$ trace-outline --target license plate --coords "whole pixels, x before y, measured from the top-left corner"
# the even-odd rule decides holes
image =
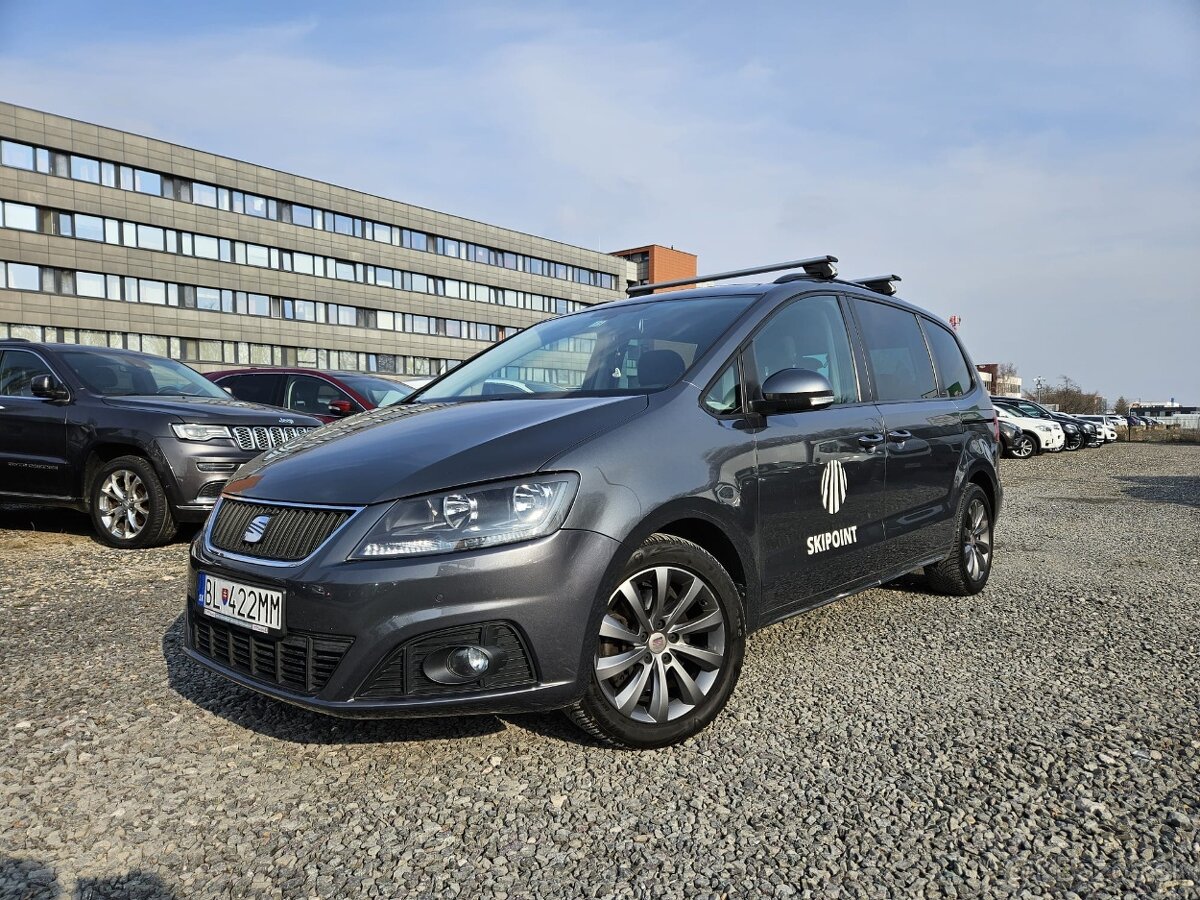
[[[238,583],[200,572],[197,577],[197,602],[205,615],[265,633],[282,630],[284,599],[283,592]]]

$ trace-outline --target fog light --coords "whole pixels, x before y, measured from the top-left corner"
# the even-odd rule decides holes
[[[491,665],[491,659],[489,655],[484,649],[474,646],[455,648],[449,653],[446,659],[446,667],[453,674],[461,678],[472,680],[483,676],[489,669]]]

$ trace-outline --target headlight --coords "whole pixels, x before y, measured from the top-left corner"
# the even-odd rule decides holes
[[[1053,430],[1051,426],[1042,424],[1036,424],[1035,427],[1037,430],[1049,433]]]
[[[380,518],[352,555],[355,559],[406,557],[470,550],[512,543],[545,536],[561,527],[578,489],[579,479],[575,473],[557,473],[488,484],[398,501]]]
[[[228,427],[224,425],[187,424],[172,424],[172,428],[176,436],[182,440],[205,442],[214,439],[231,439],[231,434]]]

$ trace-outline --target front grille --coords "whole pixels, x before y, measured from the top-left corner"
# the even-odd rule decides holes
[[[294,438],[313,429],[307,427],[279,426],[235,426],[230,429],[235,441],[241,449],[249,451],[254,450],[268,450],[281,446]]]
[[[521,636],[512,625],[501,621],[445,629],[415,638],[393,651],[357,695],[360,699],[398,699],[402,697],[501,689],[533,684],[536,680],[531,660]],[[504,651],[505,661],[502,667],[478,680],[464,684],[448,685],[433,681],[424,674],[423,665],[426,657],[440,649],[466,645],[490,646]]]
[[[354,510],[282,506],[229,499],[220,502],[215,512],[210,533],[210,542],[218,549],[256,558],[292,562],[305,559],[349,519]],[[268,518],[260,540],[254,544],[243,539],[248,526],[261,515]]]
[[[282,638],[274,638],[224,624],[197,613],[191,613],[192,647],[202,655],[256,679],[307,694],[315,694],[322,690],[353,642],[353,637],[338,635],[323,635],[294,630]]]

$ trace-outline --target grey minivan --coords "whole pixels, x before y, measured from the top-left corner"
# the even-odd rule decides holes
[[[996,419],[989,398],[956,336],[940,319],[893,296],[895,276],[859,281],[837,279],[831,256],[785,264],[799,270],[766,284],[737,284],[639,295],[543,322],[473,357],[401,403],[334,423],[255,459],[232,479],[192,549],[186,620],[188,654],[241,685],[306,708],[341,716],[414,716],[563,709],[591,735],[612,745],[650,749],[683,740],[706,726],[724,706],[740,674],[747,632],[920,569],[935,591],[966,596],[985,587],[993,560],[992,529],[1001,503]],[[779,265],[706,278],[774,271]]]

